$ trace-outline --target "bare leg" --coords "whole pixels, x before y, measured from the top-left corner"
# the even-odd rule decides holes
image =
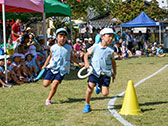
[[[59,81],[58,80],[54,80],[52,83],[52,86],[48,97],[48,101],[49,99],[50,101],[56,92],[57,88],[59,84]]]
[[[48,87],[51,83],[51,80],[43,80],[43,85],[44,87]]]
[[[109,87],[103,86],[102,85],[101,91],[103,96],[108,96],[109,92]]]
[[[85,100],[86,104],[90,104],[90,101],[91,95],[93,91],[95,84],[96,83],[89,82],[88,87],[86,91],[86,99]]]
[[[32,66],[32,68],[35,74],[37,74],[37,72],[35,66]]]
[[[0,84],[5,85],[5,84],[0,78]]]

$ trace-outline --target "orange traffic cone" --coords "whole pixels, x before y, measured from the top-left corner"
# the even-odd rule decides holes
[[[129,79],[126,91],[124,98],[123,104],[121,109],[119,113],[125,115],[137,115],[141,113],[141,110],[140,110],[136,94],[133,82],[134,81],[130,80]]]

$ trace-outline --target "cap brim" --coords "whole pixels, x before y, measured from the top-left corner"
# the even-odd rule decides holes
[[[115,38],[116,36],[117,38],[117,34],[114,32],[108,32],[100,35],[109,34],[113,34]]]

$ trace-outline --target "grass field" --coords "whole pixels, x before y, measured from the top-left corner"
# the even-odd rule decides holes
[[[130,78],[135,83],[157,71],[159,69],[168,63],[168,57],[161,58],[155,57],[151,57],[147,58],[146,57],[142,58],[135,58],[129,59],[122,61],[117,61],[117,78],[115,83],[111,84],[109,97],[103,97],[101,94],[97,95],[93,93],[91,102],[92,112],[85,114],[82,113],[85,101],[85,93],[87,85],[87,79],[81,80],[76,77],[77,70],[71,72],[71,74],[66,76],[62,83],[58,88],[56,95],[52,98],[54,104],[50,106],[45,106],[45,99],[47,98],[50,88],[44,88],[42,85],[42,80],[38,81],[37,83],[33,83],[16,86],[9,88],[0,88],[0,126],[121,126],[121,123],[116,120],[109,112],[107,108],[108,103],[111,98],[117,94],[120,93],[126,89],[127,83]],[[168,119],[168,90],[168,68],[167,68],[152,78],[146,81],[137,87],[136,91],[140,107],[143,113],[139,115],[135,116],[123,116],[125,119],[134,125],[139,126],[167,126],[168,124],[167,117]],[[116,104],[117,111],[119,112],[123,101],[123,97],[117,99]]]

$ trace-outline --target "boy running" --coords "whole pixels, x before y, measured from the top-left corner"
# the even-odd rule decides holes
[[[109,87],[111,79],[112,76],[114,81],[116,74],[116,63],[114,59],[114,50],[110,45],[112,42],[114,36],[116,35],[111,28],[103,28],[100,33],[101,35],[101,40],[102,40],[99,44],[95,44],[87,50],[87,52],[84,57],[85,65],[86,68],[89,68],[90,64],[93,68],[93,71],[91,75],[89,76],[88,81],[88,86],[86,92],[86,100],[85,98],[86,103],[84,108],[83,113],[87,113],[91,111],[90,102],[91,95],[95,86],[96,86],[96,88],[95,90],[98,95],[101,91],[103,95],[103,96],[107,96],[109,93]],[[89,65],[88,56],[92,54],[91,62]],[[113,69],[113,73],[112,71]]]
[[[83,66],[83,63],[80,63],[73,57],[71,47],[70,45],[66,43],[67,39],[68,32],[63,28],[58,28],[56,32],[56,39],[58,43],[53,45],[50,49],[50,54],[47,59],[42,69],[44,68],[48,68],[48,69],[44,78],[43,85],[44,87],[48,87],[52,82],[52,86],[48,97],[46,100],[46,105],[50,105],[51,104],[51,100],[55,93],[58,86],[61,82],[63,80],[64,76],[70,72],[70,60],[71,60],[81,66]],[[48,64],[49,62],[49,66]]]

